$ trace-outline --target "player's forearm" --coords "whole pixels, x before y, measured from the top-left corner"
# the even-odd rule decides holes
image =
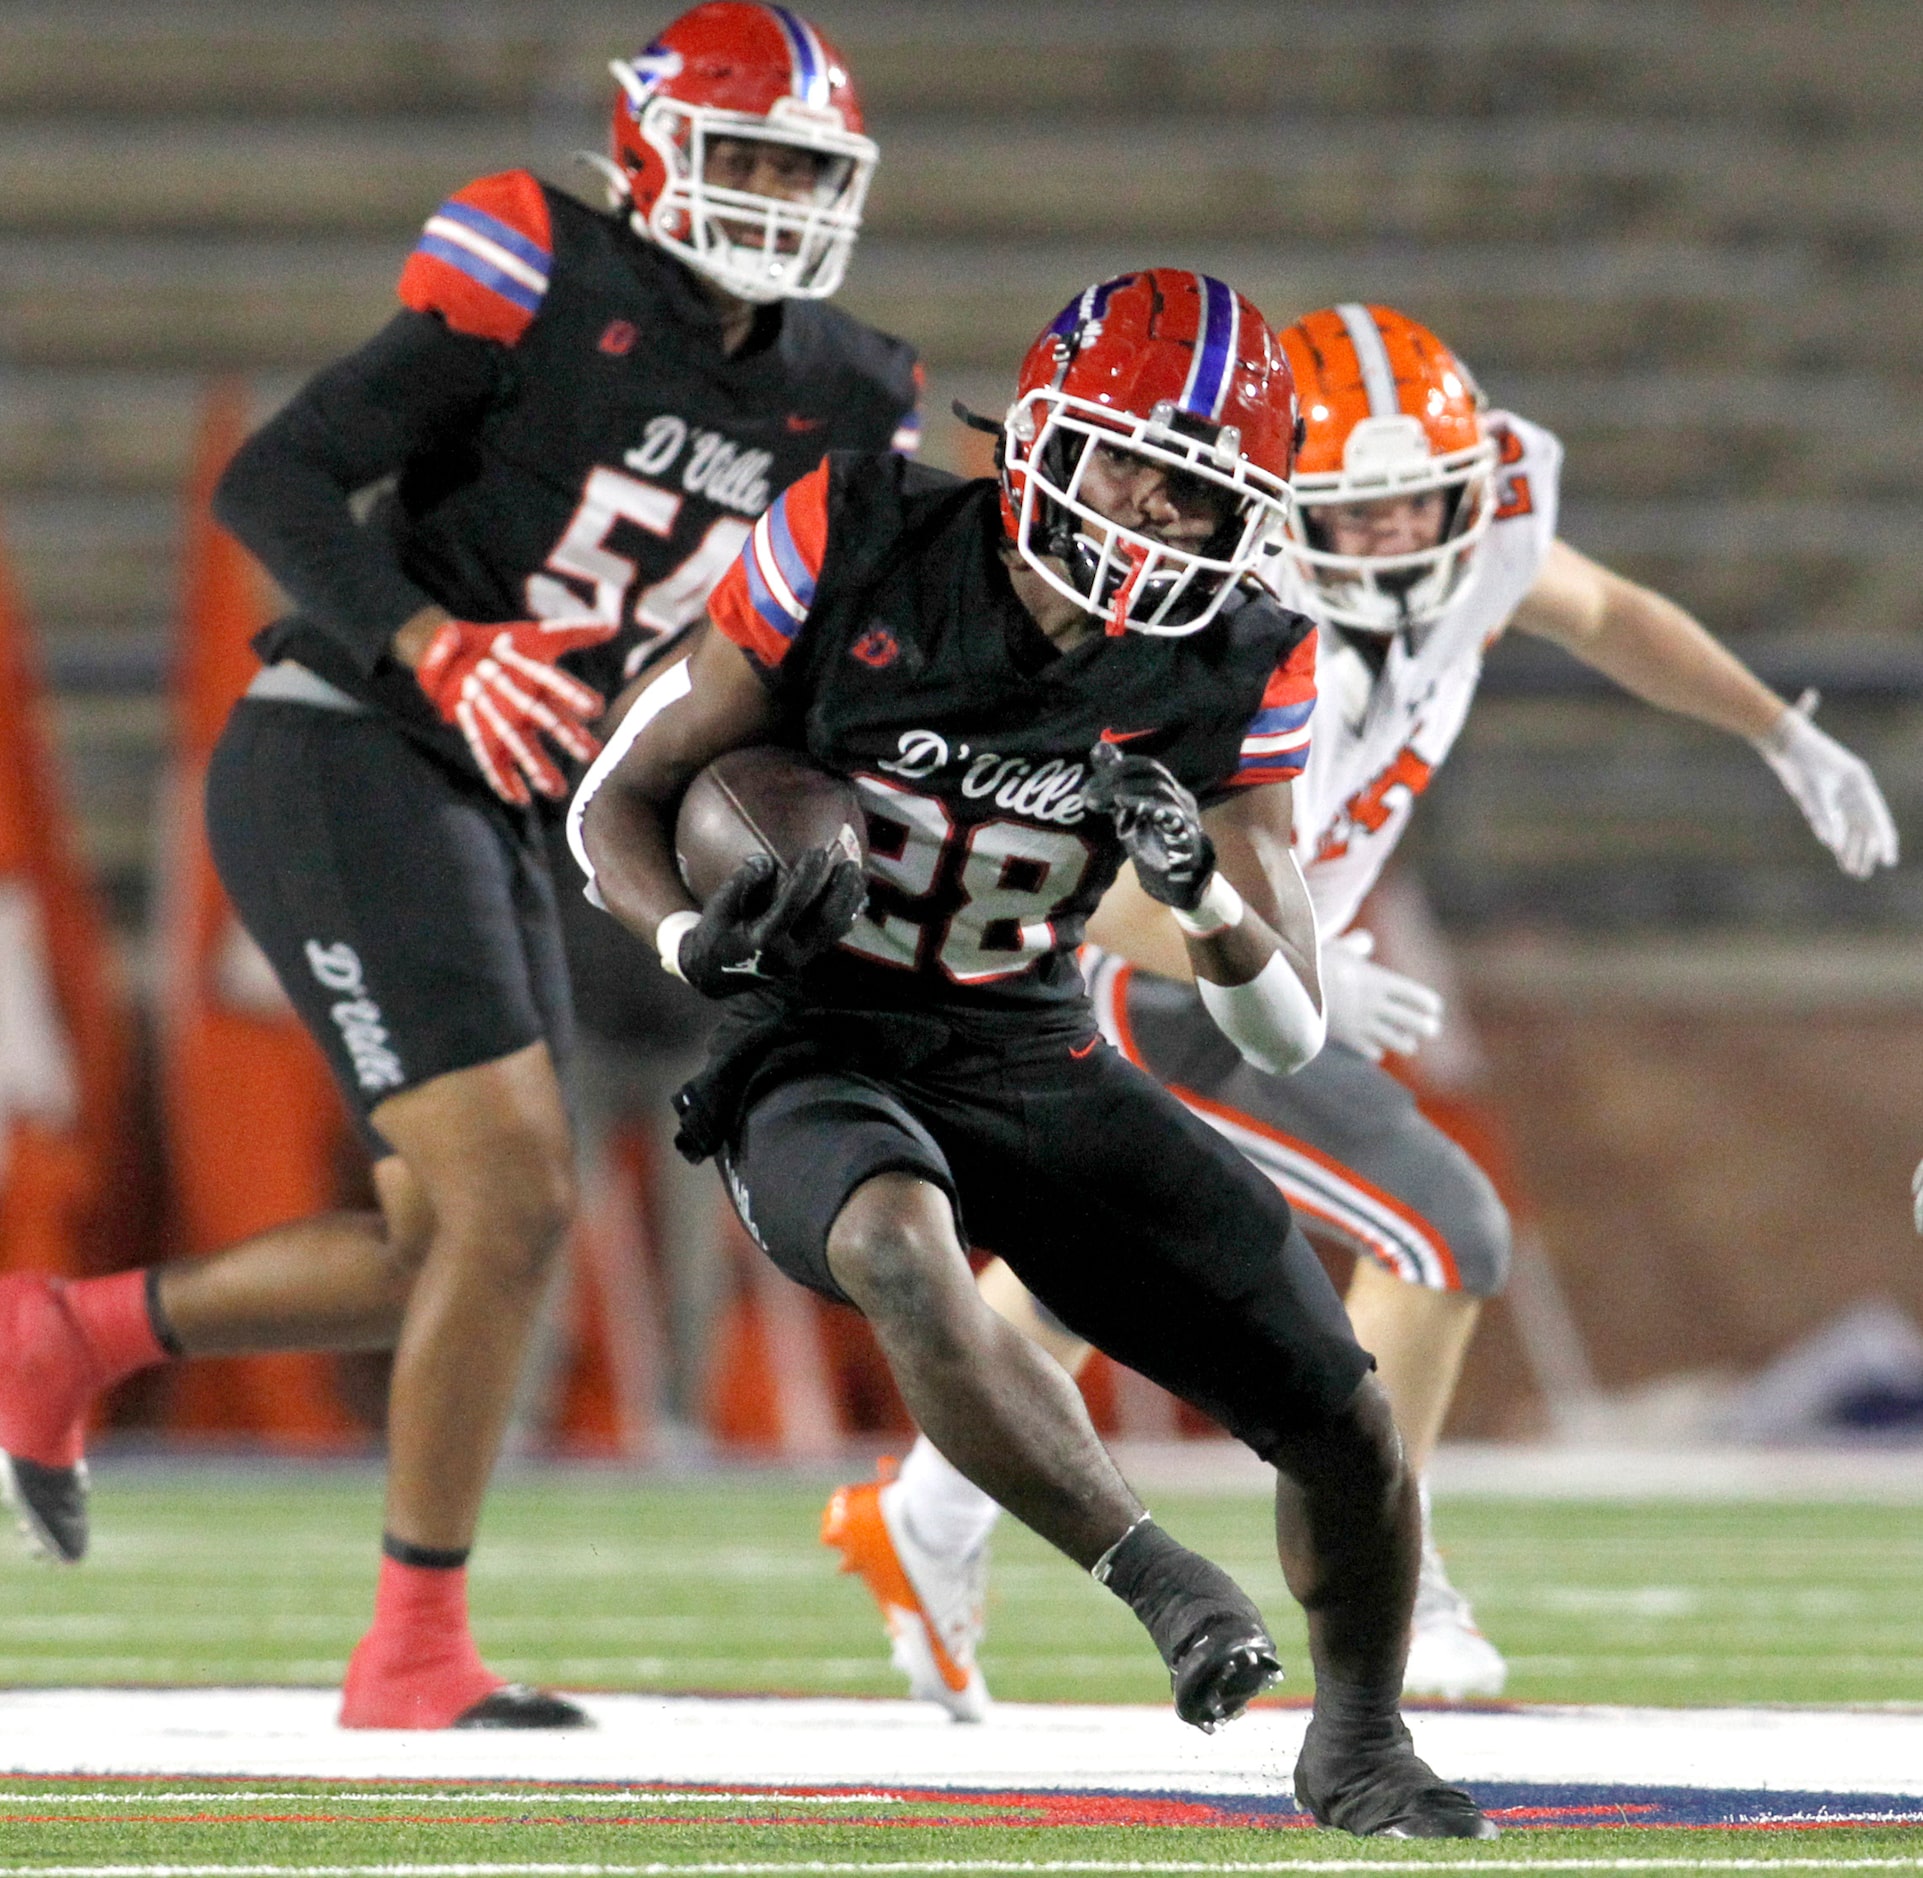
[[[652,946],[662,922],[672,914],[696,910],[681,881],[673,856],[668,803],[655,791],[611,780],[597,791],[581,816],[582,843],[594,870],[595,887],[605,908]]]
[[[356,351],[322,371],[237,451],[214,495],[214,514],[259,559],[306,617],[343,647],[364,671],[392,652],[396,634],[433,602],[402,568],[384,528],[363,526],[355,514],[355,497],[470,428],[485,412],[508,366],[503,347],[451,332],[437,317],[404,312]]]
[[[344,647],[360,668],[369,671],[390,648],[396,631],[432,602],[403,574],[386,543],[355,521],[348,491],[336,477],[298,448],[278,419],[239,451],[214,492],[214,517],[256,556],[304,615]]]
[[[1554,635],[1577,657],[1647,703],[1741,737],[1754,738],[1770,730],[1786,707],[1785,702],[1685,610],[1659,593],[1612,575],[1592,627],[1586,633]]]
[[[1260,844],[1231,841],[1222,844],[1217,877],[1224,887],[1206,895],[1197,915],[1177,916],[1187,938],[1199,995],[1212,1020],[1249,1063],[1267,1073],[1286,1075],[1304,1066],[1320,1051],[1328,1030],[1320,983],[1313,907],[1291,854],[1262,854]],[[1221,921],[1214,931],[1195,929]]]
[[[1197,976],[1225,986],[1249,981],[1278,954],[1319,1006],[1318,947],[1315,913],[1300,868],[1287,842],[1274,830],[1217,816],[1210,824],[1217,851],[1217,869],[1242,902],[1242,917],[1234,925],[1211,937],[1188,936],[1188,951]]]

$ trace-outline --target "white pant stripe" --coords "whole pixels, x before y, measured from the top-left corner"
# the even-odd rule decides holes
[[[1438,1290],[1450,1289],[1450,1260],[1434,1239],[1413,1222],[1384,1206],[1370,1191],[1340,1177],[1339,1172],[1255,1128],[1243,1126],[1192,1102],[1184,1104],[1228,1139],[1281,1191],[1292,1207],[1325,1222],[1407,1282]],[[1098,1025],[1112,1045],[1121,1050],[1127,1033],[1117,989],[1126,983],[1124,961],[1090,949],[1083,959]]]

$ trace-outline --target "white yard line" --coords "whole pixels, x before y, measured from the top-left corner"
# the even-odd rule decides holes
[[[0,1691],[0,1775],[227,1777],[266,1783],[291,1779],[670,1783],[729,1790],[746,1787],[1177,1791],[1272,1796],[1285,1790],[1307,1718],[1305,1710],[1260,1708],[1217,1736],[1201,1736],[1161,1707],[997,1704],[983,1725],[958,1728],[930,1705],[881,1700],[585,1696],[598,1727],[587,1733],[355,1733],[336,1728],[337,1693],[314,1689]],[[1455,1780],[1923,1796],[1923,1712],[1874,1710],[1540,1708],[1501,1711],[1415,1710],[1409,1717],[1419,1751]]]

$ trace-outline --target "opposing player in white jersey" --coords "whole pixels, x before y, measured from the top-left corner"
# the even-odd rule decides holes
[[[1295,845],[1317,911],[1330,1042],[1308,1066],[1287,1080],[1262,1074],[1223,1044],[1189,984],[1184,950],[1167,916],[1124,877],[1098,913],[1084,960],[1107,1041],[1166,1081],[1277,1183],[1307,1228],[1358,1254],[1346,1304],[1360,1342],[1373,1352],[1416,1471],[1434,1449],[1482,1301],[1502,1289],[1509,1256],[1509,1221],[1491,1183],[1461,1147],[1426,1120],[1380,1058],[1413,1051],[1440,1029],[1443,1002],[1431,988],[1372,961],[1369,935],[1351,924],[1468,717],[1489,645],[1508,628],[1550,639],[1642,699],[1751,741],[1845,870],[1859,878],[1896,861],[1896,830],[1869,768],[1766,686],[1678,605],[1607,570],[1556,538],[1561,444],[1545,429],[1487,408],[1466,367],[1427,329],[1387,307],[1346,304],[1312,314],[1282,333],[1307,426],[1292,482],[1296,504],[1279,560],[1290,603],[1322,621],[1313,742],[1296,798]],[[975,1720],[987,1702],[974,1651],[982,1633],[986,1544],[997,1509],[921,1438],[894,1479],[841,1489],[828,1506],[822,1533],[874,1592],[915,1693]],[[1507,1667],[1449,1581],[1427,1532],[1405,1691],[1459,1697],[1500,1692]],[[1075,1370],[1088,1349],[1038,1309],[1003,1265],[981,1274],[988,1301]]]

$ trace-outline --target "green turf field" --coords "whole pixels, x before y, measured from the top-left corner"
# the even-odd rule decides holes
[[[1477,1845],[1360,1841],[1330,1832],[918,1826],[869,1817],[830,1819],[803,1805],[738,1807],[727,1820],[663,1819],[667,1807],[591,1805],[563,1794],[518,1795],[512,1790],[364,1794],[279,1782],[229,1798],[178,1781],[67,1805],[0,1781],[0,1874],[88,1873],[90,1878],[278,1878],[300,1872],[365,1878],[614,1878],[614,1874],[688,1871],[732,1878],[828,1873],[1099,1872],[1302,1870],[1387,1873],[1411,1864],[1489,1871],[1734,1872],[1770,1868],[1869,1872],[1923,1868],[1923,1834],[1873,1828],[1802,1832],[1537,1832]]]
[[[1313,1831],[920,1823],[887,1794],[873,1803],[459,1783],[368,1789],[369,1782],[180,1778],[158,1781],[0,1779],[0,1878],[294,1878],[603,1878],[660,1871],[771,1878],[778,1874],[1246,1870],[1388,1871],[1411,1862],[1455,1869],[1596,1871],[1923,1870],[1923,1834],[1899,1829],[1514,1831],[1494,1845],[1401,1846]],[[1923,1691],[1923,1508],[1533,1504],[1445,1501],[1437,1517],[1458,1576],[1515,1667],[1513,1694],[1526,1699],[1674,1704],[1914,1702]],[[508,1675],[580,1688],[897,1694],[866,1593],[836,1574],[814,1535],[825,1486],[747,1475],[639,1486],[585,1473],[511,1479],[495,1494],[474,1574],[476,1624],[492,1663]],[[96,1484],[96,1555],[77,1572],[0,1556],[0,1686],[336,1681],[368,1611],[380,1488],[371,1471],[174,1473],[109,1466]],[[1165,1675],[1123,1609],[1019,1528],[1000,1533],[986,1672],[996,1693],[1011,1700],[1165,1701]],[[1299,1624],[1278,1580],[1259,1499],[1154,1495],[1165,1523],[1240,1573],[1275,1619],[1298,1695],[1306,1686]],[[920,1810],[967,1811],[967,1798]]]
[[[1923,1507],[1451,1502],[1437,1512],[1456,1578],[1512,1663],[1511,1695],[1526,1700],[1676,1704],[1889,1702],[1923,1700]],[[815,1540],[824,1487],[747,1474],[642,1487],[588,1474],[507,1480],[493,1498],[473,1574],[476,1626],[491,1661],[507,1676],[580,1688],[897,1694],[870,1602]],[[0,1548],[0,1685],[336,1682],[365,1621],[371,1593],[380,1489],[373,1473],[174,1474],[107,1468],[95,1488],[95,1553],[80,1571],[55,1571]],[[1162,1669],[1127,1611],[1025,1531],[1006,1521],[997,1536],[985,1673],[1006,1700],[1156,1701],[1167,1695]],[[1296,1690],[1304,1687],[1300,1624],[1279,1580],[1260,1499],[1153,1496],[1163,1523],[1240,1575],[1276,1625]]]

